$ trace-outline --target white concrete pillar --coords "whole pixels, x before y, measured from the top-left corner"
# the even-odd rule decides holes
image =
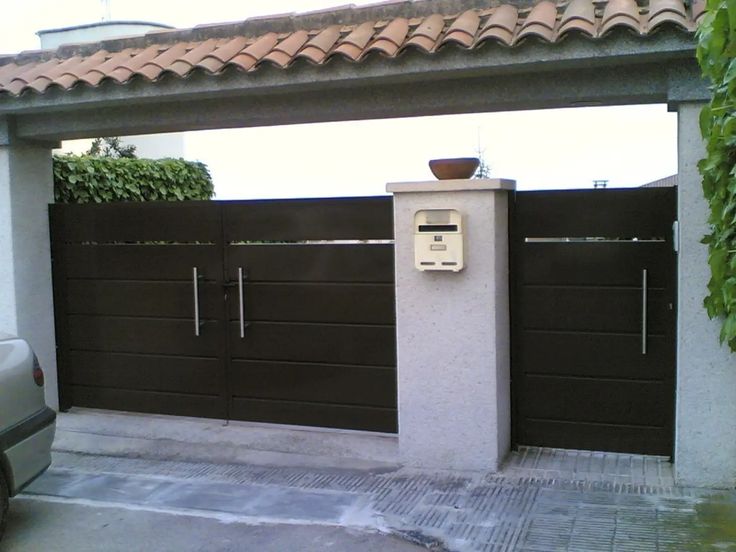
[[[678,216],[680,223],[680,249],[678,261],[678,320],[675,472],[677,484],[713,487],[733,487],[736,482],[736,354],[730,353],[727,347],[719,345],[720,320],[709,320],[703,304],[710,275],[707,259],[707,246],[699,242],[707,232],[708,205],[703,196],[697,162],[705,156],[705,147],[700,134],[698,119],[703,103],[683,103],[678,106]]]
[[[53,202],[53,185],[51,147],[14,143],[7,125],[2,125],[5,131],[0,133],[0,331],[18,335],[28,340],[37,354],[45,372],[47,404],[58,409],[58,394],[49,229],[48,218],[48,204]]]
[[[429,468],[497,470],[510,448],[510,347],[508,263],[508,191],[514,189],[514,181],[495,180],[458,180],[389,184],[386,189],[394,194],[398,369],[399,446],[401,460],[404,464]],[[456,209],[463,215],[466,268],[460,272],[422,272],[414,268],[414,214],[420,209]]]

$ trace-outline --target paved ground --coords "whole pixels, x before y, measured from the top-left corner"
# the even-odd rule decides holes
[[[389,531],[429,544],[440,542],[449,550],[485,552],[516,551],[541,552],[564,551],[669,551],[736,550],[736,493],[679,488],[671,486],[666,462],[627,455],[594,455],[527,448],[513,457],[503,474],[421,472],[407,469],[369,470],[181,462],[85,455],[72,453],[55,453],[53,468],[27,490],[27,497],[58,497],[66,501],[119,505],[156,511],[229,516],[241,522],[331,526]]]
[[[184,515],[108,506],[75,504],[66,502],[50,502],[33,498],[13,499],[7,537],[0,545],[0,550],[11,552],[101,552],[173,551],[182,552],[330,552],[422,552],[422,548],[395,537],[328,526],[270,525],[251,525],[232,519],[223,521],[216,516]]]

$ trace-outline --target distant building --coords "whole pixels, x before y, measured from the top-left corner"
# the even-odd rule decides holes
[[[670,176],[653,181],[642,185],[641,188],[649,188],[672,187],[676,187],[678,184],[678,177],[676,174]]]

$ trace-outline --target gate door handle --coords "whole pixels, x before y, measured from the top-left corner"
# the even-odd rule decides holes
[[[194,334],[196,337],[200,337],[200,328],[202,327],[202,323],[200,320],[199,286],[199,283],[202,277],[198,272],[198,268],[194,266],[192,270],[193,290],[194,316]]]
[[[647,355],[647,322],[648,324],[647,315],[648,276],[648,270],[643,268],[642,273],[642,326],[641,335],[642,355]]]
[[[244,318],[244,271],[242,267],[238,267],[238,278],[239,300],[239,321],[240,337],[242,340],[245,336],[245,330],[246,324]]]

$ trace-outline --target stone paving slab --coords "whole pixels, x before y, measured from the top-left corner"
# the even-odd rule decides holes
[[[572,551],[657,551],[736,550],[736,493],[635,483],[634,477],[624,481],[614,478],[605,481],[539,477],[548,471],[545,466],[518,466],[500,474],[425,472],[403,468],[386,470],[329,469],[230,464],[209,464],[55,453],[53,468],[29,488],[26,493],[125,503],[129,501],[182,510],[219,510],[259,519],[284,520],[294,523],[320,523],[394,531],[449,550],[480,552],[520,551],[537,552]],[[627,475],[618,468],[617,477]],[[657,479],[667,480],[655,470]]]

